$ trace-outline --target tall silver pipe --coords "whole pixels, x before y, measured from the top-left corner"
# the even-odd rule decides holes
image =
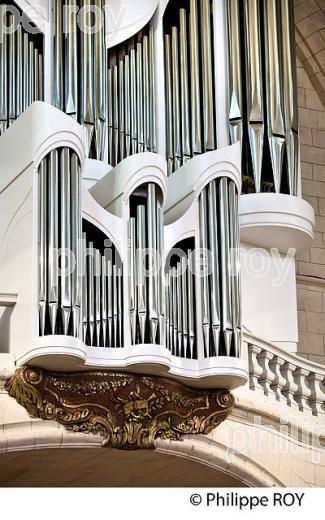
[[[189,17],[190,33],[190,74],[191,96],[191,143],[193,154],[200,154],[202,151],[201,134],[201,117],[200,94],[200,72],[199,49],[198,24],[198,17],[197,0],[190,0],[190,13]]]
[[[199,209],[200,215],[200,246],[205,257],[203,262],[204,266],[204,271],[202,278],[202,320],[204,343],[205,358],[209,355],[209,346],[210,324],[210,309],[209,300],[210,302],[209,292],[208,275],[206,267],[207,258],[206,256],[208,249],[208,242],[207,209],[207,193],[205,188],[200,195]]]
[[[125,100],[124,93],[125,95],[124,74],[124,62],[119,60],[119,94],[118,98],[119,102],[119,131],[120,153],[120,157],[122,160],[125,156]]]
[[[22,113],[23,109],[23,35],[22,26],[23,25],[19,24],[16,31],[17,49],[17,67],[16,71],[17,79],[16,108],[16,113],[17,117]]]
[[[133,217],[129,221],[129,270],[130,274],[129,279],[129,293],[130,297],[129,304],[130,314],[130,318],[131,338],[132,344],[136,344],[136,332],[137,314],[136,281],[136,221]]]
[[[53,76],[54,80],[53,85],[53,105],[62,110],[64,110],[64,92],[63,69],[62,65],[63,49],[63,11],[62,0],[57,0],[52,3],[53,7],[53,13],[55,28],[53,34]],[[28,34],[23,35],[28,38]],[[25,92],[25,98],[26,96],[26,90]]]
[[[174,267],[171,269],[172,281],[172,299],[173,315],[172,322],[173,326],[172,331],[172,335],[173,349],[172,353],[177,356],[179,355],[178,350],[178,336],[177,323],[178,315],[177,317],[178,312],[177,311],[178,305],[177,282],[177,269],[178,268]]]
[[[87,244],[86,239],[86,235],[84,232],[82,235],[81,257],[82,259],[82,340],[86,343],[88,327],[88,294],[87,271],[86,250]]]
[[[145,236],[145,206],[139,205],[137,208],[137,218],[136,216],[137,224],[137,306],[140,335],[140,343],[144,343],[145,338],[146,318],[147,320],[146,309],[146,304],[147,300],[146,295],[146,291],[143,256],[146,245]]]
[[[218,357],[219,353],[220,320],[220,303],[219,299],[220,289],[219,275],[218,238],[218,233],[217,226],[218,220],[217,211],[218,203],[217,198],[216,181],[211,181],[208,187],[209,210],[208,215],[208,229],[210,240],[211,270],[211,289],[210,293],[211,299],[211,321],[213,337],[213,355]]]
[[[117,266],[113,264],[113,273],[112,277],[113,287],[113,329],[114,333],[113,338],[113,347],[116,348],[118,347],[118,277]]]
[[[120,157],[119,152],[119,99],[118,80],[118,68],[116,64],[113,68],[113,124],[114,146],[114,156],[117,163]]]
[[[178,262],[177,267],[176,289],[177,297],[177,355],[181,357],[183,356],[183,314],[182,291],[182,283],[181,266],[181,262]]]
[[[181,259],[181,265],[180,263],[181,269],[181,293],[182,299],[181,297],[182,309],[182,336],[183,348],[182,353],[183,357],[187,357],[188,349],[188,302],[189,298],[187,282],[187,271],[188,267],[187,262],[187,257],[183,256]]]
[[[76,0],[65,1],[65,8],[71,6],[73,9],[65,9],[65,14],[64,21],[65,31],[64,35],[65,43],[64,71],[65,79],[64,83],[65,95],[65,112],[74,118],[77,118],[78,110],[78,72],[77,49],[77,14],[75,13],[73,8],[77,6]],[[63,56],[61,56],[60,61],[62,63]]]
[[[165,274],[163,262],[164,258],[164,213],[163,208],[159,207],[157,215],[158,239],[158,248],[157,246],[158,256],[157,260],[159,263],[160,269],[157,275],[158,279],[159,307],[159,319],[160,341],[161,346],[166,344],[166,301],[165,278]]]
[[[91,0],[82,0],[82,7],[85,8],[81,11],[84,19],[82,19],[84,30],[80,32],[81,36],[82,61],[80,82],[82,86],[81,93],[81,116],[80,121],[83,126],[85,131],[86,149],[86,153],[88,157],[91,147],[93,138],[95,118],[94,109],[94,85],[93,81],[94,51],[93,46],[94,40],[90,30],[86,29],[92,26],[90,6],[91,6]]]
[[[173,104],[173,125],[174,129],[173,134],[173,146],[174,166],[174,170],[178,169],[182,164],[181,135],[180,112],[180,95],[179,72],[179,52],[178,35],[178,31],[177,27],[172,27],[172,82]]]
[[[88,312],[89,328],[90,342],[90,346],[94,346],[94,338],[95,316],[95,304],[94,281],[94,250],[93,243],[89,241],[87,258],[88,260]]]
[[[33,69],[34,77],[34,101],[38,100],[40,99],[39,86],[39,51],[36,47],[34,50],[34,65]]]
[[[137,112],[138,134],[138,152],[144,152],[144,110],[143,87],[143,81],[142,44],[137,42],[136,60],[137,64],[136,71],[137,69]]]
[[[156,187],[154,183],[149,183],[148,186],[147,213],[147,225],[148,247],[150,254],[151,262],[150,269],[152,266],[152,261],[157,253],[157,210]],[[149,315],[150,331],[152,343],[156,343],[157,330],[158,324],[158,312],[157,289],[157,276],[152,275],[148,277],[148,293]]]
[[[219,200],[220,234],[220,264],[221,286],[221,332],[223,335],[226,351],[226,355],[229,357],[230,353],[232,334],[232,325],[231,290],[230,279],[231,277],[229,261],[230,255],[230,244],[229,239],[230,235],[229,222],[228,186],[228,179],[224,177],[220,179],[219,190]]]
[[[171,349],[170,340],[170,322],[171,324],[170,317],[170,279],[169,272],[167,272],[165,277],[166,281],[165,286],[165,298],[166,302],[165,313],[166,318],[165,322],[166,334],[166,347],[169,351]]]
[[[125,54],[124,63],[124,81],[125,91],[124,95],[125,103],[125,155],[127,158],[131,152],[131,110],[130,87],[130,65],[129,56]]]
[[[148,37],[146,34],[143,38],[142,44],[143,56],[142,55],[143,63],[143,89],[144,111],[144,117],[143,124],[144,138],[145,150],[150,151],[150,111],[151,109],[150,88],[149,67],[150,69],[149,58]]]
[[[47,160],[46,158],[41,161],[39,168],[39,245],[39,288],[38,292],[39,308],[40,334],[44,336],[45,332],[46,309],[47,303],[47,280],[48,260],[47,256],[48,252],[47,237],[47,225],[48,221],[47,216],[47,200],[48,188],[47,179],[48,175],[47,166]]]
[[[8,34],[2,34],[2,41],[0,44],[0,75],[1,79],[0,100],[0,136],[4,133],[7,127],[7,110],[8,88],[8,75],[7,58],[8,38]]]
[[[263,95],[262,59],[260,25],[260,4],[259,0],[248,0],[245,4],[246,51],[247,60],[246,63],[246,76],[247,80],[246,84],[247,92],[247,107],[248,129],[255,187],[256,192],[261,192],[261,179],[263,152],[264,134],[264,118]]]
[[[44,77],[43,79],[44,73],[43,56],[40,52],[39,57],[39,88],[38,86],[39,92],[39,100],[44,101]]]
[[[118,348],[122,348],[122,339],[123,335],[122,326],[122,279],[123,281],[122,274],[122,270],[119,266],[117,269],[117,287],[118,291],[117,306],[117,311],[118,333],[118,339],[117,346]]]
[[[238,197],[236,185],[233,181],[230,181],[228,190],[229,192],[229,219],[230,223],[229,227],[230,233],[230,243],[231,283],[231,299],[232,321],[232,326],[234,334],[235,355],[240,356],[240,344],[241,322],[240,282],[240,266],[239,249],[240,245],[238,213]]]
[[[203,137],[204,135],[203,145],[204,151],[214,150],[216,146],[215,147],[214,112],[213,85],[213,72],[212,47],[211,20],[211,5],[210,0],[201,0],[202,7],[201,16],[202,51],[203,76],[202,81],[203,105],[204,109],[203,114]]]
[[[156,97],[156,89],[155,66],[154,43],[154,33],[153,26],[150,26],[149,31],[149,66],[150,100],[150,149],[152,152],[156,152]]]
[[[242,140],[243,106],[242,97],[241,48],[239,0],[229,0],[227,3],[228,7],[229,27],[229,52],[230,86],[230,100],[229,115],[231,142],[234,143]]]
[[[102,333],[103,341],[102,346],[105,347],[107,346],[107,267],[106,258],[102,256],[101,259],[101,298],[102,320]]]
[[[181,113],[182,135],[182,145],[183,161],[186,162],[191,156],[190,136],[189,99],[189,94],[188,59],[187,55],[188,49],[187,26],[187,14],[185,9],[180,9],[179,14],[180,30],[179,28],[180,51],[180,74],[181,96]]]
[[[60,201],[61,223],[60,229],[61,233],[60,244],[63,252],[71,253],[71,179],[70,156],[70,152],[68,148],[63,148],[61,152],[60,163]],[[63,268],[63,274],[61,271],[61,307],[64,335],[68,334],[72,303],[72,293],[71,274],[66,274]]]
[[[114,167],[116,163],[116,159],[114,156],[114,146],[113,123],[113,86],[112,69],[108,69],[107,83],[108,111],[108,115],[107,119],[108,123],[108,162]]]
[[[59,283],[58,272],[58,264],[57,253],[59,245],[59,232],[58,228],[59,212],[59,159],[57,150],[50,151],[49,162],[49,168],[50,172],[49,179],[49,212],[48,235],[49,252],[48,253],[48,295],[51,330],[52,334],[55,334],[58,308],[58,287]]]
[[[268,0],[264,5],[264,10],[265,30],[266,36],[265,40],[266,62],[267,74],[266,91],[268,115],[268,134],[271,159],[275,191],[279,193],[281,189],[282,171],[284,150],[285,136],[282,101],[280,74],[280,65],[282,58],[279,45],[280,23],[280,14],[279,9],[280,5],[278,0]]]
[[[101,301],[101,256],[99,250],[95,249],[95,273],[94,271],[95,279],[95,312],[96,334],[96,344],[99,348],[101,345],[101,334],[102,324]]]
[[[30,97],[29,77],[29,42],[28,33],[24,33],[23,36],[23,112],[30,104],[31,95]]]
[[[166,146],[167,160],[168,176],[173,172],[174,161],[174,157],[173,116],[172,79],[171,56],[171,39],[169,34],[164,35],[165,43],[165,83],[166,105]]]
[[[34,102],[35,100],[35,84],[34,63],[34,42],[31,40],[29,43],[29,86],[30,104]]]
[[[12,124],[16,118],[16,95],[17,87],[16,82],[17,78],[16,71],[16,36],[15,32],[11,32],[8,34],[9,42],[8,50],[9,56],[9,65],[8,78],[9,82],[8,95],[9,100],[8,109],[8,125]],[[9,14],[8,19],[8,25],[11,27],[14,23],[14,16],[11,14]]]
[[[284,110],[286,141],[289,188],[291,195],[296,196],[298,189],[298,168],[299,150],[298,127],[298,113],[297,90],[296,65],[295,45],[294,12],[293,3],[289,0],[281,0],[282,35],[283,75]]]
[[[107,314],[108,336],[108,347],[114,347],[113,324],[113,272],[112,261],[109,259],[107,262]]]
[[[131,146],[131,153],[133,154],[137,153],[138,149],[138,139],[137,116],[137,84],[136,61],[136,53],[135,49],[131,49],[129,54],[130,58],[130,92],[131,96],[130,101],[131,126],[131,133],[132,137]]]
[[[102,0],[94,0],[94,7],[103,13],[103,23],[99,30],[95,31],[93,37],[94,67],[94,85],[95,107],[95,119],[96,141],[96,155],[98,160],[103,160],[106,131],[106,79],[105,72],[107,67],[106,52],[105,16],[103,12],[103,8],[104,6]]]
[[[193,263],[191,251],[188,251],[188,268],[187,273],[188,295],[188,324],[189,344],[190,358],[194,360],[194,353],[195,331],[195,312],[194,314],[195,299],[193,279],[193,273],[194,275],[193,268],[194,268]]]
[[[80,169],[78,155],[74,152],[72,152],[71,159],[71,239],[71,250],[75,257],[76,262],[74,270],[72,274],[72,302],[73,324],[73,334],[79,338],[80,322],[81,292],[81,282],[80,278],[81,274],[81,247],[80,243],[81,237],[81,220],[80,197]]]

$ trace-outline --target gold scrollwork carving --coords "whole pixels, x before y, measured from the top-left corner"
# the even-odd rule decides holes
[[[46,420],[54,420],[71,430],[77,432],[100,434],[104,439],[102,445],[122,449],[153,449],[155,438],[178,440],[185,434],[207,434],[226,419],[233,406],[233,398],[229,391],[223,390],[199,390],[190,388],[166,378],[110,371],[94,371],[75,373],[55,373],[28,366],[18,369],[6,385],[7,393],[26,409],[31,417]]]

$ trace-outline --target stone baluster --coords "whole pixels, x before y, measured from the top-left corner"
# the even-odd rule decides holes
[[[249,369],[249,381],[250,389],[256,391],[264,391],[263,387],[260,383],[259,380],[263,372],[263,369],[259,363],[257,357],[262,353],[262,348],[255,345],[250,344],[248,347]]]
[[[271,369],[269,365],[270,362],[274,357],[272,353],[266,350],[262,350],[257,356],[257,360],[262,368],[262,373],[258,381],[263,388],[265,396],[274,396],[274,392],[271,389],[271,385],[274,380],[274,374]]]
[[[311,390],[307,383],[307,379],[310,373],[309,371],[303,368],[297,367],[293,374],[293,376],[298,388],[295,395],[295,399],[299,406],[299,410],[304,412],[311,411],[311,407],[309,401],[311,394]]]
[[[286,399],[287,405],[293,408],[298,408],[298,404],[295,398],[298,388],[298,386],[295,381],[293,374],[297,367],[293,364],[289,362],[285,362],[281,368],[281,372],[286,381],[284,386],[282,392]]]
[[[271,361],[270,361],[269,365],[271,369],[274,374],[274,378],[272,383],[271,388],[275,394],[276,400],[281,401],[287,403],[286,398],[282,392],[286,384],[286,380],[283,376],[281,372],[281,368],[286,363],[283,359],[275,355]]]
[[[312,413],[317,416],[324,413],[325,398],[324,385],[324,376],[316,373],[310,373],[307,379],[308,384],[311,392],[309,400],[310,405],[312,409]]]

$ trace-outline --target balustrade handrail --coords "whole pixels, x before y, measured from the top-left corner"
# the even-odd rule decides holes
[[[309,412],[316,416],[325,413],[325,366],[320,365],[311,361],[304,359],[293,353],[289,353],[284,351],[279,347],[269,342],[248,333],[244,333],[244,341],[247,345],[247,349],[249,370],[249,388],[253,391],[261,392],[266,396],[276,401],[281,402],[294,409],[304,413]]]

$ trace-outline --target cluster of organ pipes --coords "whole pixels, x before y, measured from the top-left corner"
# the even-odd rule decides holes
[[[108,111],[108,163],[114,166],[120,161],[130,155],[147,151],[156,152],[155,92],[153,27],[147,26],[132,39],[109,50],[109,61],[107,83]]]
[[[192,359],[197,359],[196,329],[195,284],[194,273],[193,248],[186,251],[176,262],[170,263],[166,276],[166,346],[174,356]],[[174,247],[179,249],[180,244]]]
[[[200,225],[200,248],[205,256],[203,264],[204,268],[201,285],[202,289],[202,312],[204,347],[204,357],[210,357],[222,355],[240,357],[241,323],[240,281],[239,266],[239,246],[238,195],[236,185],[232,180],[223,177],[209,183],[207,187],[202,191],[199,201]]]
[[[84,127],[87,151],[87,156],[100,160],[105,160],[105,151],[107,108],[106,98],[107,94],[106,81],[107,54],[105,38],[105,15],[102,19],[99,30],[90,30],[93,26],[91,6],[98,8],[99,12],[104,13],[104,0],[52,0],[53,23],[52,28],[53,56],[53,105],[77,120]],[[80,14],[83,20],[78,19]]]
[[[243,178],[245,191],[260,192],[264,191],[283,192],[297,196],[298,182],[298,159],[299,155],[295,49],[293,4],[291,0],[228,0],[229,39],[230,105],[229,119],[231,139],[233,143],[241,139],[243,152]]]
[[[184,0],[180,9],[175,12],[175,8],[171,2],[167,8],[164,18],[165,83],[166,113],[166,154],[169,175],[192,157],[216,148],[215,107],[214,95],[215,91],[214,70],[213,35],[213,2],[209,0]]]
[[[123,266],[115,247],[108,248],[103,252],[101,247],[96,247],[92,239],[95,233],[83,232],[83,243],[82,260],[84,264],[82,296],[82,318],[83,340],[86,345],[97,347],[119,348],[123,347]],[[103,247],[104,241],[100,240],[98,245]]]
[[[140,188],[131,196],[130,203],[129,236],[129,264],[130,268],[129,289],[129,303],[131,338],[132,344],[142,344],[146,343],[165,344],[165,292],[161,260],[163,256],[163,210],[160,206],[158,190],[154,183],[149,183]]]
[[[20,23],[13,32],[7,31],[1,31],[0,52],[0,76],[1,80],[0,89],[0,135],[28,108],[31,103],[37,100],[43,100],[43,41],[39,36],[26,32]],[[1,21],[7,28],[15,27],[14,15],[9,12],[2,13]],[[1,1],[1,6],[5,3]]]
[[[41,162],[38,170],[39,184],[39,230],[38,234],[39,254],[39,284],[38,295],[40,335],[57,334],[71,335],[80,338],[81,281],[80,263],[81,216],[80,203],[80,184],[81,180],[79,159],[76,153],[67,147],[52,150]],[[71,252],[71,257],[67,259],[65,253],[59,256],[59,251]],[[75,260],[75,269],[71,268]]]

